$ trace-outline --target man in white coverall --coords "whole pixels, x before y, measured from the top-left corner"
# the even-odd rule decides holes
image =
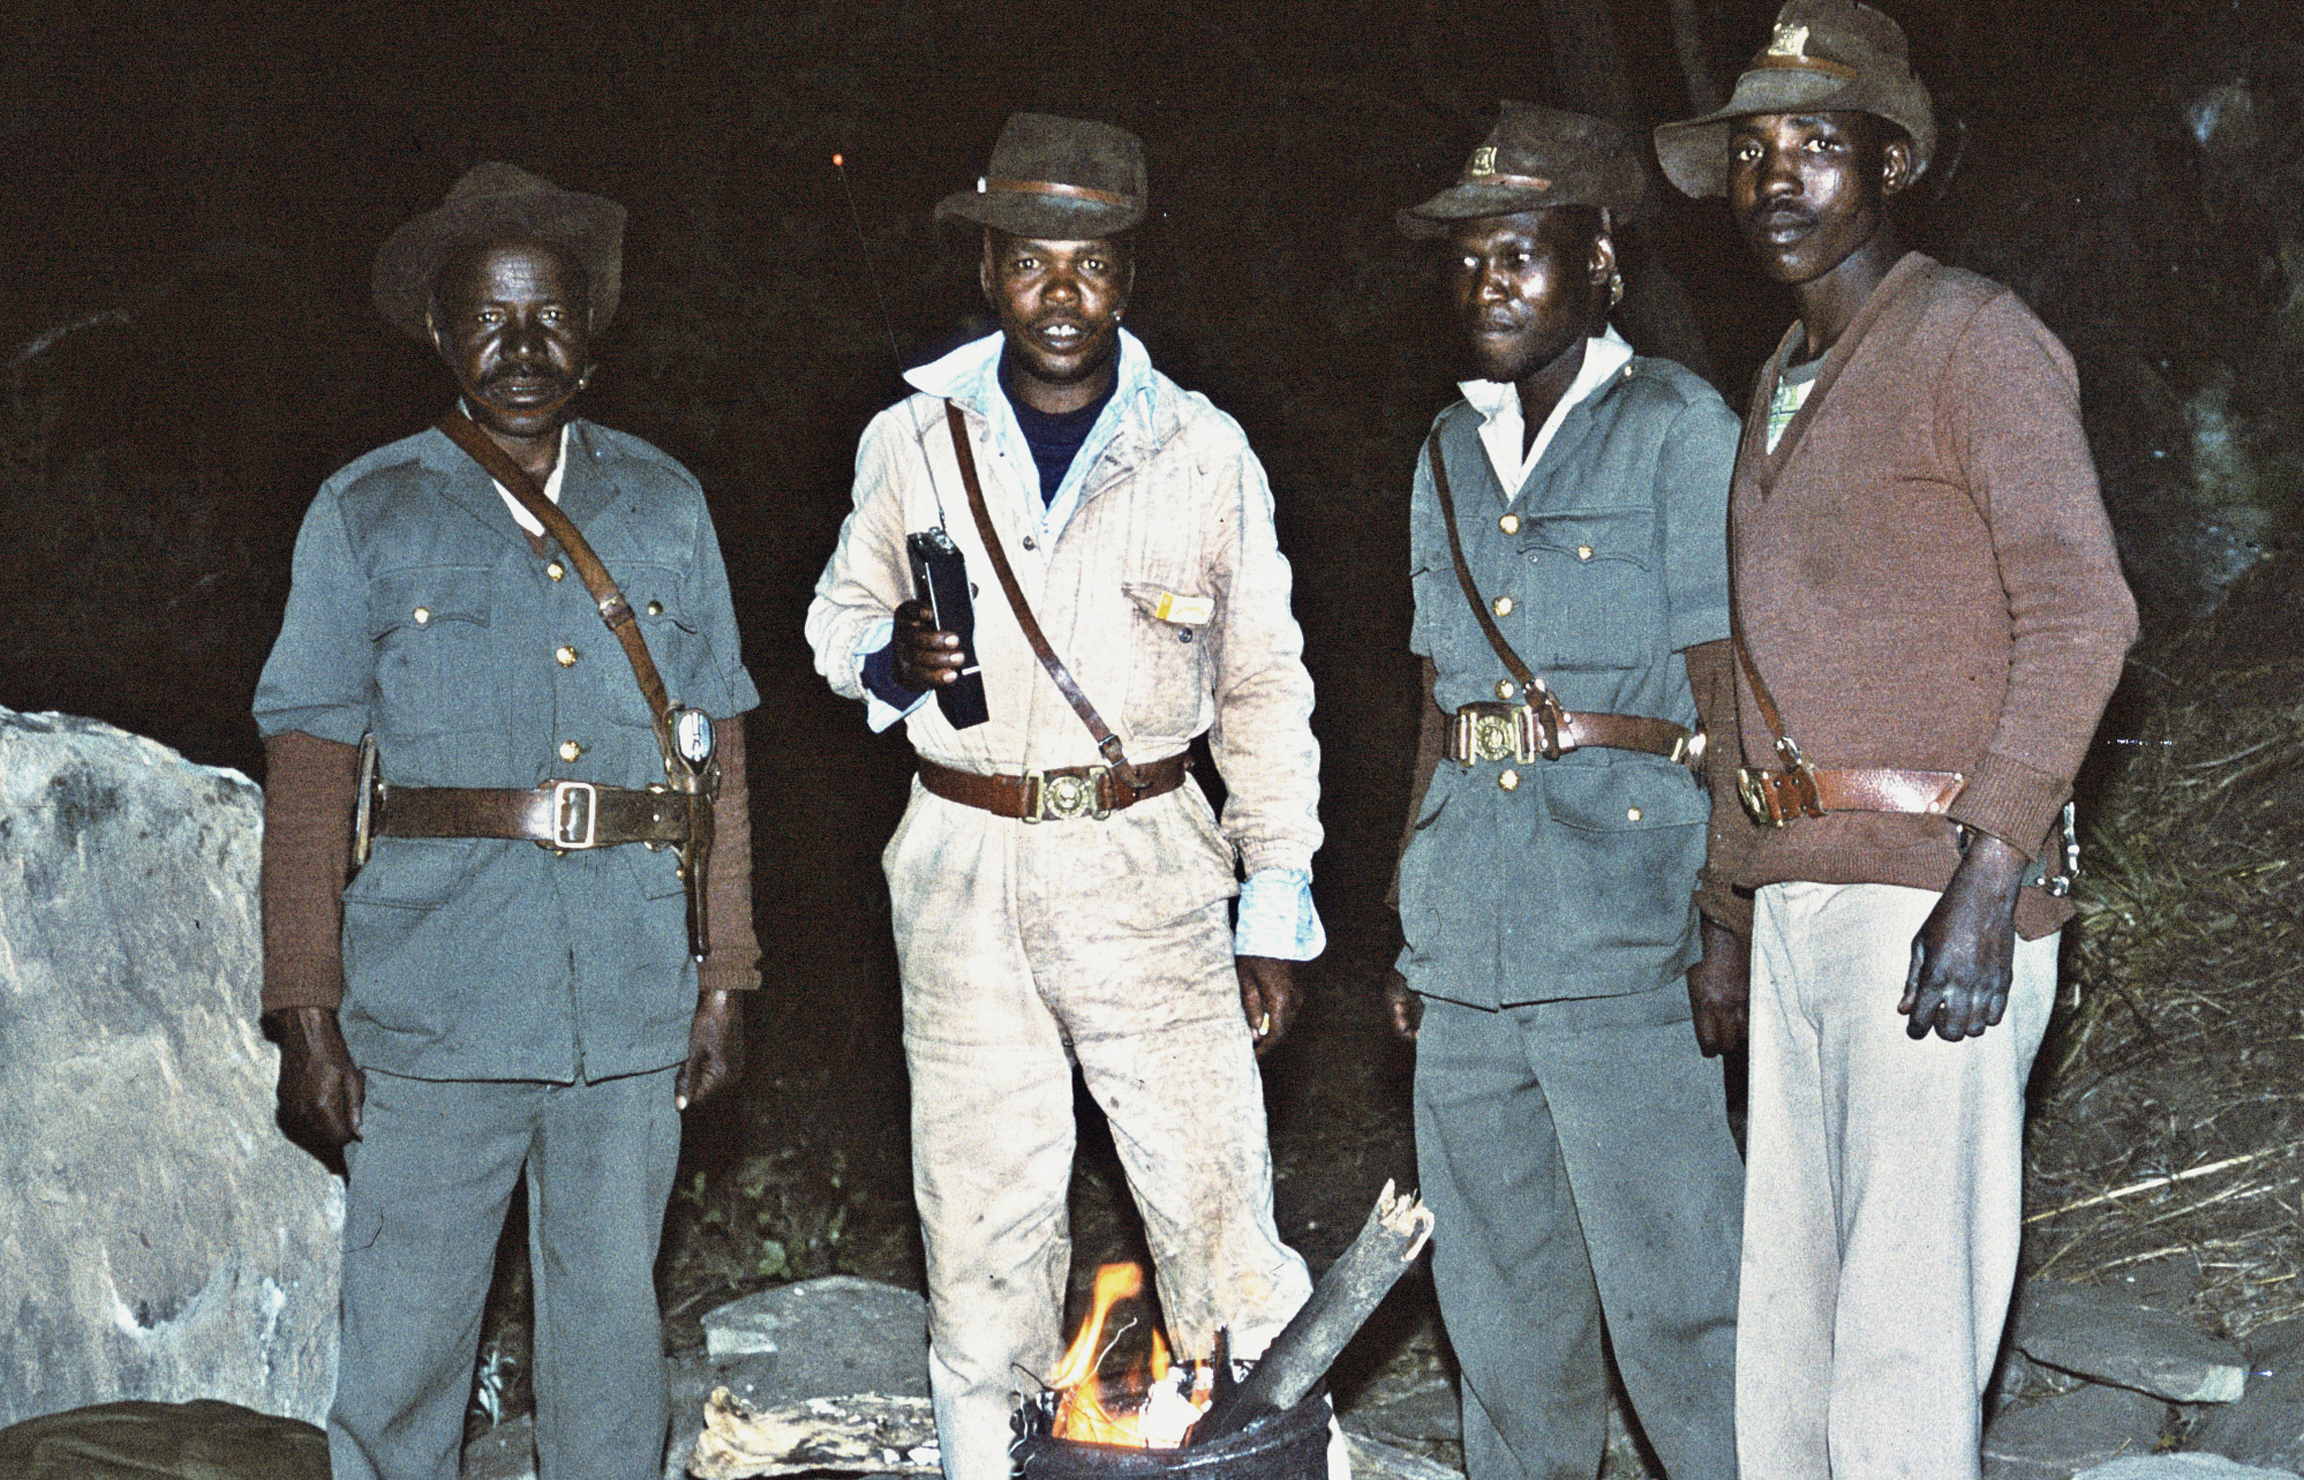
[[[860,443],[852,512],[819,583],[806,625],[818,668],[841,695],[863,700],[875,730],[905,719],[921,773],[885,859],[903,984],[915,1185],[928,1262],[932,1386],[945,1472],[955,1480],[1004,1480],[1013,1403],[1054,1367],[1070,1254],[1067,1202],[1075,1133],[1072,1062],[1107,1116],[1155,1257],[1159,1300],[1177,1353],[1205,1358],[1224,1327],[1238,1356],[1259,1352],[1309,1295],[1306,1266],[1277,1236],[1257,1054],[1283,1034],[1295,1003],[1290,963],[1316,957],[1325,941],[1310,899],[1310,859],[1321,843],[1311,693],[1264,473],[1232,419],[1154,370],[1141,343],[1120,329],[1147,192],[1140,140],[1103,124],[1020,113],[1004,126],[985,176],[936,211],[983,228],[982,283],[1002,329],[906,376],[918,392],[874,418]],[[906,536],[940,530],[959,550],[974,600],[972,652],[916,600]],[[970,508],[970,472],[1017,589],[1079,694],[1075,704],[1034,650]],[[1221,823],[1184,768],[1188,743],[1206,731],[1229,794]],[[988,720],[955,728],[943,704],[979,662]]]

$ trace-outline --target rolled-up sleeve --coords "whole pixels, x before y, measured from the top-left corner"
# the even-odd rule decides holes
[[[290,593],[282,628],[259,678],[252,709],[261,735],[268,739],[291,730],[346,744],[357,744],[371,727],[375,692],[366,580],[352,551],[339,500],[325,488],[307,512],[294,551]]]

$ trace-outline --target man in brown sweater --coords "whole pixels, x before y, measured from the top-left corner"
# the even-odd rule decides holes
[[[1665,173],[1690,195],[1722,195],[1765,273],[1792,288],[1800,317],[1757,379],[1730,503],[1738,645],[1738,744],[1716,744],[1707,915],[1749,925],[1752,1068],[1737,1408],[1742,1470],[1776,1479],[1978,1475],[1980,1399],[1994,1361],[2020,1243],[2023,1089],[2054,999],[2057,934],[2071,907],[2039,886],[2058,858],[2050,834],[2136,629],[2081,428],[2072,360],[2034,316],[2002,286],[1902,250],[1890,203],[1923,173],[1935,138],[1930,106],[1894,22],[1852,0],[1792,0],[1723,111],[1656,131]]]

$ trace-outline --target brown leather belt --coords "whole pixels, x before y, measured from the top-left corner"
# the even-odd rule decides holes
[[[1795,770],[1738,769],[1738,793],[1743,808],[1755,823],[1782,826],[1795,817],[1821,817],[1830,812],[1859,811],[1943,816],[1967,785],[1964,773],[1883,768],[1869,769],[1803,767]]]
[[[1595,747],[1612,748],[1662,756],[1694,768],[1700,764],[1706,736],[1661,719],[1609,713],[1575,713],[1561,708],[1548,697],[1539,705],[1478,702],[1457,709],[1448,739],[1447,758],[1460,764],[1508,759],[1527,765],[1539,757],[1554,759],[1573,750]]]
[[[1029,823],[1086,817],[1101,820],[1110,813],[1179,788],[1188,772],[1189,754],[1181,753],[1164,760],[1134,767],[1142,789],[1132,789],[1109,768],[1100,765],[1062,768],[1014,775],[962,772],[920,758],[917,763],[923,788],[944,799]]]
[[[577,781],[551,781],[533,790],[408,787],[376,784],[369,827],[373,836],[416,838],[474,837],[533,841],[548,848],[571,851],[633,843],[680,845],[691,835],[690,805],[710,806],[709,799],[669,791],[635,790]]]

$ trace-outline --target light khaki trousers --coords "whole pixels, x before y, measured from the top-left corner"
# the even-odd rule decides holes
[[[913,1170],[929,1282],[931,1386],[944,1471],[951,1480],[1007,1480],[1011,1411],[1055,1367],[1071,1252],[1067,1206],[1075,1139],[1072,1064],[1107,1117],[1156,1263],[1156,1285],[1170,1340],[1180,1356],[1207,1356],[1219,1326],[1232,1330],[1235,1353],[1259,1353],[1310,1294],[1308,1271],[1275,1231],[1262,1085],[1240,1003],[1228,915],[1229,869],[1206,802],[1192,785],[1107,819],[1023,824],[929,796],[916,787],[912,805],[885,855],[904,992],[905,1043],[911,1082]]]
[[[1753,939],[1750,1105],[1737,1357],[1737,1434],[1742,1473],[1771,1480],[1974,1480],[1980,1473],[1981,1399],[1996,1357],[2019,1253],[2025,1084],[2054,1002],[2058,936],[2017,943],[2009,1004],[2002,1024],[1961,1043],[1910,1039],[1898,1012],[1914,937],[1940,895],[1907,887],[1789,882],[1759,889]]]

